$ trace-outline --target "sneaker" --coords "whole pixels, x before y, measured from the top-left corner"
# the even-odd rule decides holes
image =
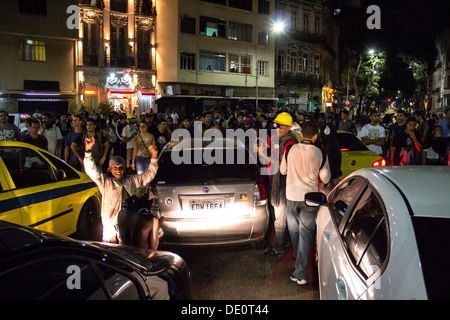
[[[300,280],[296,278],[295,277],[293,273],[290,275],[290,279],[295,282],[299,285],[304,285],[308,282],[304,279],[300,279]]]

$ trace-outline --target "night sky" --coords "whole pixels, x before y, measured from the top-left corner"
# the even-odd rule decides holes
[[[387,52],[387,59],[388,71],[383,74],[380,85],[389,91],[402,90],[413,94],[416,84],[408,65],[398,57],[402,53],[428,61],[431,68],[437,52],[435,45],[436,35],[445,29],[450,27],[450,0],[427,0],[423,1],[413,0],[335,0],[335,7],[341,9],[341,13],[336,16],[340,30],[340,66],[345,67],[349,61],[360,53],[367,54],[370,49]],[[368,30],[366,23],[371,14],[365,13],[370,5],[378,5],[381,10],[381,30]]]
[[[342,47],[357,51],[372,48],[389,51],[396,54],[402,50],[421,57],[430,57],[433,53],[436,34],[446,26],[450,26],[450,0],[428,0],[424,1],[410,0],[337,0],[335,5],[341,8],[341,13],[336,17],[340,27]],[[378,5],[381,10],[381,30],[369,30],[365,24],[370,15],[365,12],[370,5]]]

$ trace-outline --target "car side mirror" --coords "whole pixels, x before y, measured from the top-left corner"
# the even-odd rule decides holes
[[[65,180],[66,176],[65,172],[61,169],[58,169],[56,173],[57,182],[58,181],[63,181]]]
[[[305,204],[310,207],[317,207],[319,206],[327,203],[327,197],[324,193],[320,192],[310,192],[305,195]]]

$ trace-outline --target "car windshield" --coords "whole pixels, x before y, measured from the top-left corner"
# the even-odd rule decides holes
[[[367,146],[351,133],[338,133],[337,135],[337,139],[339,144],[342,151],[366,151],[368,150]]]
[[[450,285],[450,277],[447,271],[450,267],[450,242],[448,236],[448,231],[450,227],[450,219],[422,217],[413,217],[412,219],[418,247],[424,279],[429,300],[446,300],[450,298],[450,294],[448,289]]]
[[[216,150],[209,153],[214,159],[223,161],[216,161],[213,163],[206,163],[206,159],[205,149],[201,150],[185,150],[181,152],[178,150],[164,151],[160,157],[158,163],[158,171],[154,181],[160,184],[193,184],[234,180],[256,180],[258,176],[259,172],[257,165],[249,161],[249,153],[245,150],[238,151],[221,149],[222,153]],[[200,154],[201,159],[201,163],[194,163],[194,159],[197,159],[195,153]],[[184,163],[178,163],[177,159],[181,158],[192,160]],[[244,152],[245,160],[240,163],[237,161],[242,159],[238,152]]]

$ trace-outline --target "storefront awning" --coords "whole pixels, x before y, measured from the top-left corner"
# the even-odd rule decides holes
[[[187,95],[168,95],[166,96],[162,96],[157,100],[164,99],[197,99],[195,100],[204,99],[209,99],[228,100],[256,100],[256,97],[237,97],[217,96],[207,96]],[[265,101],[275,101],[279,100],[277,98],[265,97],[258,97],[258,100]]]
[[[142,95],[150,95],[155,96],[155,91],[153,90],[139,90],[139,93]]]
[[[135,94],[136,92],[135,90],[129,89],[108,89],[107,92],[109,94]]]

